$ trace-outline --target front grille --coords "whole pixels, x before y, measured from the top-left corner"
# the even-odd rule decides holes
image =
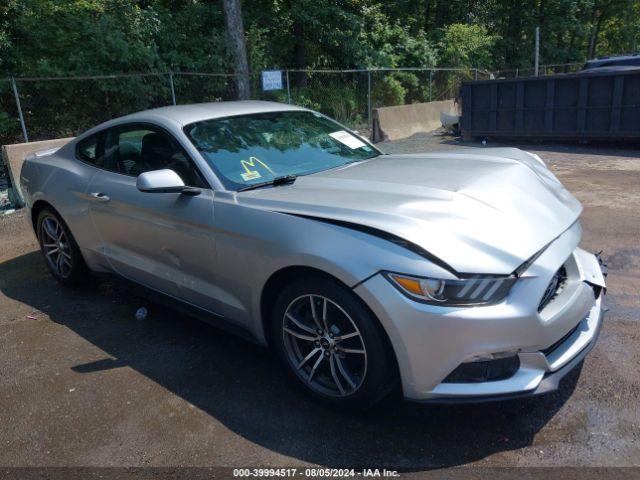
[[[566,270],[563,265],[554,275],[552,279],[547,287],[541,300],[538,308],[538,312],[541,312],[563,289],[567,279],[567,274]]]

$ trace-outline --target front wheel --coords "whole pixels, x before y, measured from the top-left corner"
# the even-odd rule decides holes
[[[272,338],[281,359],[297,383],[317,398],[327,403],[349,409],[365,409],[375,404],[389,394],[397,384],[395,360],[381,326],[353,292],[332,279],[321,277],[314,277],[288,285],[278,297],[272,316]]]

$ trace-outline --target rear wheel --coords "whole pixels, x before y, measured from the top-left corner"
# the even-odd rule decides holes
[[[68,286],[75,285],[86,278],[87,269],[76,242],[63,220],[52,209],[44,208],[39,214],[37,220],[37,235],[42,253],[45,259],[48,268],[52,275],[62,284]]]
[[[390,393],[397,384],[395,361],[383,331],[377,321],[354,294],[336,281],[322,277],[314,277],[288,285],[278,297],[272,316],[273,339],[281,359],[298,384],[316,397],[327,403],[350,409],[362,409],[372,406]]]

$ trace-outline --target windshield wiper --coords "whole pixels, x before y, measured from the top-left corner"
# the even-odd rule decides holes
[[[267,186],[276,186],[288,184],[293,183],[296,179],[298,175],[285,175],[283,176],[277,177],[271,180],[257,183],[243,187],[237,190],[238,192],[250,190],[259,188]]]

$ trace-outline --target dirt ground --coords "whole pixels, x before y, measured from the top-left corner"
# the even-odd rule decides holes
[[[380,467],[417,471],[444,466],[599,466],[640,465],[640,150],[593,147],[528,145],[523,148],[537,152],[583,204],[584,249],[603,250],[610,268],[606,304],[609,309],[599,342],[579,370],[567,377],[557,393],[536,399],[472,406],[428,406],[403,402],[363,416],[339,414],[310,401],[288,383],[269,353],[244,341],[150,303],[124,287],[102,282],[75,291],[62,288],[48,275],[23,212],[0,217],[0,466],[299,466],[308,465]],[[428,134],[380,145],[388,152],[408,152],[459,147],[458,143]],[[147,320],[137,321],[133,313],[143,304],[151,309]]]

